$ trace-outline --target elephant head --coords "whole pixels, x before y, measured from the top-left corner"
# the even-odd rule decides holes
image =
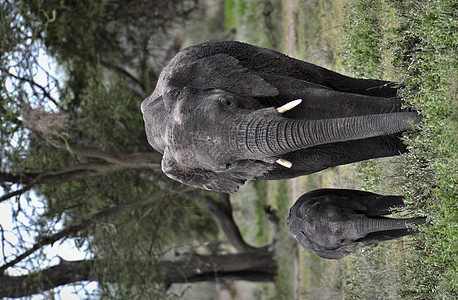
[[[157,87],[153,94],[142,103],[142,108],[148,140],[155,149],[163,153],[162,168],[165,174],[180,182],[197,187],[216,191],[234,193],[246,180],[260,178],[282,164],[282,168],[291,167],[291,163],[283,159],[285,155],[317,146],[387,135],[407,130],[413,126],[407,120],[412,119],[416,122],[420,119],[416,113],[402,112],[348,116],[324,119],[306,119],[299,117],[289,117],[277,108],[290,101],[295,94],[283,86],[275,85],[276,75],[279,82],[288,79],[283,71],[268,65],[279,61],[253,61],[242,50],[236,51],[229,47],[210,47],[206,45],[201,47],[193,47],[179,53],[162,72]],[[285,59],[287,57],[274,53],[276,57],[266,56],[271,60]],[[288,81],[297,85],[302,83],[302,79],[292,78]],[[328,88],[317,89],[329,98]],[[261,54],[268,50],[259,48]],[[244,44],[236,43],[237,48]],[[302,85],[307,86],[305,80]]]

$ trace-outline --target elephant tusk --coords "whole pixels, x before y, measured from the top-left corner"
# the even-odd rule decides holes
[[[276,109],[278,113],[283,113],[289,110],[290,110],[301,103],[302,101],[302,99],[296,99]]]
[[[277,163],[287,168],[291,168],[292,167],[292,163],[287,160],[283,159],[284,158],[280,158],[276,160],[276,164]]]

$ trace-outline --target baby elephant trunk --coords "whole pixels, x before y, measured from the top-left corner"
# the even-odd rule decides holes
[[[414,112],[401,112],[397,113],[381,114],[321,120],[298,120],[276,117],[269,119],[255,119],[247,123],[246,128],[246,135],[242,137],[245,141],[247,148],[253,153],[261,156],[276,157],[286,153],[306,148],[324,144],[361,139],[392,134],[413,129],[413,123],[418,123],[420,119],[419,115]]]
[[[425,224],[425,218],[409,218],[405,219],[385,218],[377,218],[379,219],[371,218],[363,218],[361,219],[355,220],[355,226],[357,231],[359,235],[363,236],[368,234],[372,232],[376,232],[409,228],[409,224]]]

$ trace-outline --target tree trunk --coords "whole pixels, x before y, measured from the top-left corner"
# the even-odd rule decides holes
[[[224,279],[233,280],[243,280],[259,282],[273,282],[278,267],[274,259],[274,253],[265,251],[257,251],[259,252],[219,255],[192,255],[186,256],[170,261],[164,261],[160,263],[167,270],[164,278],[158,279],[158,281],[164,282],[167,288],[174,283],[179,283],[224,280]],[[92,271],[93,261],[85,260],[81,261],[62,261],[57,265],[30,275],[18,276],[0,276],[0,298],[7,297],[15,298],[28,296],[42,292],[59,286],[82,281],[97,281],[96,273]],[[113,278],[107,277],[108,282],[112,282]]]
[[[229,195],[224,193],[220,193],[220,200],[218,201],[212,199],[211,197],[207,196],[204,197],[204,205],[207,210],[213,215],[218,223],[221,230],[224,234],[228,242],[239,252],[247,252],[261,250],[267,250],[267,246],[260,248],[252,246],[246,243],[241,234],[232,216],[232,208],[229,199]]]
[[[96,280],[95,276],[91,275],[91,269],[92,261],[62,261],[57,265],[35,273],[21,276],[0,276],[0,298],[8,297],[15,298],[24,297],[43,292],[47,290],[74,282]]]
[[[147,153],[136,153],[132,154],[114,153],[92,150],[77,150],[72,149],[73,154],[104,160],[101,162],[89,163],[71,166],[56,170],[44,170],[40,172],[26,172],[15,175],[15,174],[0,172],[0,182],[7,182],[21,184],[61,184],[67,182],[101,175],[122,170],[133,169],[148,169],[161,170],[161,155],[155,152]]]
[[[242,280],[258,282],[273,282],[278,268],[273,252],[260,250],[250,252],[233,254],[204,256],[202,255],[195,255],[172,262],[166,262],[168,270],[165,277],[166,286],[176,283],[196,282],[205,281],[214,281],[223,279],[236,280]]]

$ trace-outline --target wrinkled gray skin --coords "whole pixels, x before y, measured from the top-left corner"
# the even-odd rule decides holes
[[[142,108],[148,141],[155,149],[163,154],[162,168],[166,175],[185,184],[209,190],[233,193],[248,179],[286,179],[316,172],[329,167],[379,157],[396,155],[405,151],[405,147],[399,140],[399,132],[412,129],[412,124],[421,121],[417,113],[401,109],[402,102],[396,95],[394,84],[386,81],[351,78],[308,63],[291,58],[274,51],[238,42],[229,41],[201,44],[183,50],[176,55],[162,71],[156,88],[152,95],[143,101]],[[303,99],[302,104],[281,115],[274,109],[294,99]],[[274,162],[279,158],[284,158],[292,163],[291,170]]]
[[[425,218],[420,217],[416,218],[399,219],[382,217],[391,213],[389,208],[404,207],[403,197],[399,196],[384,196],[364,191],[337,189],[320,189],[312,191],[301,196],[290,209],[290,214],[286,220],[286,224],[291,234],[300,245],[315,252],[318,256],[328,259],[340,259],[362,247],[379,242],[399,238],[416,232],[408,228],[411,223],[425,224]]]

